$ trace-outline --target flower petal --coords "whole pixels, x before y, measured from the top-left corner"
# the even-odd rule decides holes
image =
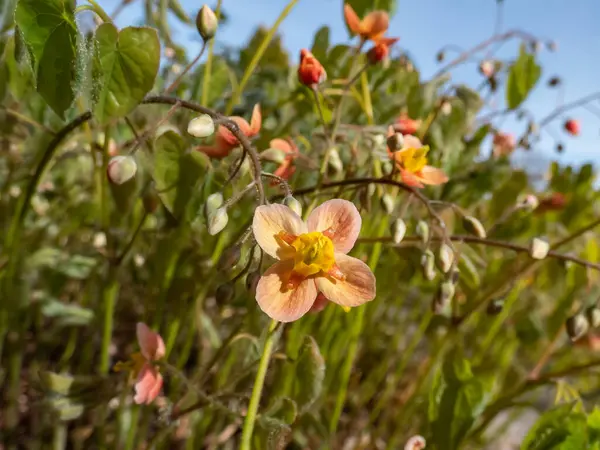
[[[374,40],[378,40],[387,30],[389,26],[389,17],[387,13],[383,11],[373,11],[366,16],[363,20],[361,26],[362,30],[365,34],[367,38]]]
[[[158,370],[149,364],[145,364],[142,368],[137,378],[135,385],[135,392],[134,401],[138,404],[149,404],[158,396],[163,384],[163,379]]]
[[[235,146],[239,145],[239,141],[231,131],[225,126],[221,125],[218,130],[218,137],[219,137],[226,142],[231,146]],[[241,132],[246,136],[252,136],[257,133],[255,133],[253,135],[251,127],[245,119],[241,117],[237,116],[233,116],[229,118],[237,124]]]
[[[362,221],[361,217],[356,207],[353,203],[346,200],[338,199],[334,199],[325,202],[315,209],[310,215],[307,221],[308,231],[318,231],[322,232],[329,230],[329,236],[333,242],[335,250],[342,253],[348,253],[354,245],[359,235],[361,227]]]
[[[217,135],[215,142],[212,146],[200,146],[196,147],[196,150],[205,154],[209,157],[216,159],[220,159],[224,158],[230,154],[232,150],[236,147],[236,144],[229,144],[227,140],[220,135]]]
[[[161,336],[157,333],[153,331],[144,323],[138,321],[136,328],[137,339],[143,356],[148,360],[157,360],[163,358],[165,354],[165,345]]]
[[[317,287],[320,292],[324,294],[327,299],[342,306],[351,307],[358,306],[374,299],[376,294],[376,282],[375,277],[371,270],[365,263],[358,259],[339,253],[335,253],[336,263],[342,272],[346,277],[345,281],[333,280],[327,277],[320,277],[316,278]]]
[[[314,279],[310,278],[305,279],[294,289],[282,291],[282,287],[288,280],[292,267],[292,262],[278,262],[269,268],[262,276],[257,286],[256,293],[256,299],[263,312],[273,319],[282,322],[291,322],[300,318],[308,312],[314,304],[317,294],[317,290]]]
[[[292,153],[293,151],[292,146],[291,146],[289,141],[279,138],[277,138],[270,141],[269,147],[275,149],[280,150],[286,153]]]
[[[346,23],[352,34],[360,34],[361,28],[360,26],[361,22],[359,18],[354,10],[351,5],[345,3],[344,8],[344,14]]]
[[[422,188],[424,187],[422,183],[421,184],[422,179],[414,174],[408,171],[401,168],[400,169],[400,173],[402,180],[403,183],[409,186],[414,187]]]
[[[288,207],[280,204],[273,204],[260,206],[256,208],[252,225],[255,238],[260,247],[268,254],[273,257],[279,259],[279,252],[281,247],[275,236],[282,231],[296,236],[308,231],[306,225],[298,215]]]
[[[315,301],[310,310],[311,313],[316,313],[322,311],[327,305],[329,301],[325,296],[325,295],[320,292],[319,292],[317,296]]]
[[[420,140],[416,137],[412,135],[406,135],[402,136],[404,137],[403,149],[413,148],[416,149],[423,147],[423,145]]]
[[[261,128],[262,122],[262,117],[260,104],[256,104],[253,109],[249,130],[248,129],[249,133],[245,134],[249,137],[252,137],[258,134]]]
[[[420,181],[424,184],[431,185],[437,185],[445,183],[448,181],[448,177],[443,170],[430,166],[425,166],[419,173],[419,177]]]

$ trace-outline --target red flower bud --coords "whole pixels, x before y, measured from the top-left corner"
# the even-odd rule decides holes
[[[325,81],[327,77],[325,70],[321,64],[308,49],[302,49],[300,55],[300,64],[298,70],[298,78],[301,83],[307,86],[312,87]]]
[[[574,119],[570,119],[565,122],[564,127],[566,131],[570,134],[574,136],[578,136],[580,133],[580,126],[579,121],[578,121]]]
[[[383,61],[388,57],[389,53],[389,47],[384,43],[378,43],[367,52],[367,57],[369,61],[373,65]]]
[[[537,213],[543,213],[549,211],[557,211],[561,210],[565,207],[567,202],[564,194],[557,192],[555,192],[541,199],[538,206],[535,211]]]

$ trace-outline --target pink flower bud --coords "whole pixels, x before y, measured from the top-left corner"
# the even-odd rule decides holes
[[[129,156],[115,156],[109,161],[107,169],[107,175],[110,182],[119,185],[123,184],[133,178],[137,171],[137,165],[134,159]]]

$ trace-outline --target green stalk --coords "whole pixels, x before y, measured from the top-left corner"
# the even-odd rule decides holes
[[[209,46],[209,50],[206,61],[204,69],[203,85],[202,87],[201,104],[204,106],[208,106],[208,95],[210,88],[211,77],[212,71],[212,61],[214,53],[214,45],[215,41],[214,37],[210,41]],[[215,14],[218,21],[220,18],[222,0],[218,0],[216,9]]]
[[[92,10],[106,23],[112,23],[112,19],[110,17],[98,3],[94,0],[88,0],[92,7]]]
[[[115,273],[109,277],[110,279],[105,289],[104,288],[102,300],[105,310],[102,340],[100,366],[100,374],[108,374],[110,367],[110,359],[109,350],[112,336],[113,326],[114,312],[119,288],[119,284],[116,279]]]
[[[268,332],[261,356],[250,400],[246,417],[243,426],[240,450],[251,450],[251,441],[260,401],[266,375],[270,360],[271,353],[274,345],[276,335],[275,330],[277,328],[278,322],[272,319]]]
[[[273,25],[270,29],[257,50],[245,71],[241,80],[237,88],[233,93],[227,106],[225,113],[226,115],[230,115],[234,107],[238,102],[244,89],[250,78],[268,47],[282,22],[286,18],[293,8],[298,2],[298,0],[290,0]]]

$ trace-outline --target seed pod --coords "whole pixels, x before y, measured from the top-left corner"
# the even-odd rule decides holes
[[[393,240],[395,244],[399,244],[403,239],[405,235],[407,227],[403,219],[398,219],[393,222],[391,231]]]
[[[529,194],[524,197],[521,200],[518,204],[518,207],[522,208],[528,211],[532,211],[536,209],[539,205],[539,201],[538,197],[532,194]]]
[[[236,266],[239,261],[241,257],[241,245],[235,244],[224,251],[219,260],[217,264],[217,270],[222,271],[229,270]]]
[[[578,313],[573,316],[569,317],[566,322],[566,329],[569,336],[572,341],[575,341],[581,337],[586,334],[589,328],[589,322],[583,313]]]
[[[257,285],[261,277],[260,271],[256,270],[248,273],[245,284],[246,284],[246,288],[252,296],[255,296],[256,290]]]
[[[213,119],[207,114],[204,114],[191,120],[188,124],[187,132],[191,135],[195,137],[202,138],[210,136],[214,133],[215,127]]]
[[[448,273],[454,261],[454,252],[446,243],[442,243],[439,250],[438,259],[440,268],[443,273]]]
[[[331,168],[336,172],[342,172],[343,168],[343,164],[340,158],[338,150],[335,148],[331,148],[329,151],[329,159],[328,163]]]
[[[302,209],[303,211],[302,205],[299,201],[292,196],[286,196],[284,199],[283,203],[287,206],[299,216],[301,217],[302,215]]]
[[[431,282],[436,277],[435,266],[435,256],[431,250],[426,250],[422,256],[421,263],[424,277]]]
[[[404,144],[404,138],[402,134],[397,132],[395,132],[387,138],[387,145],[388,149],[392,152],[394,152],[398,151],[402,149]]]
[[[542,239],[538,238],[534,238],[531,243],[530,248],[530,256],[535,259],[541,260],[545,258],[550,250],[550,246],[548,242]]]
[[[487,235],[486,231],[484,227],[480,221],[476,218],[472,216],[464,216],[462,221],[463,227],[467,232],[480,238],[485,239]]]
[[[221,304],[229,302],[233,297],[235,293],[235,287],[233,283],[228,282],[219,286],[216,291],[215,296],[217,303]]]
[[[455,286],[450,280],[446,280],[441,283],[436,293],[434,303],[434,312],[440,312],[448,307],[455,294]]]
[[[487,306],[486,311],[488,315],[493,316],[498,314],[502,311],[504,304],[504,299],[499,298],[501,299],[495,299],[489,302]]]
[[[110,182],[117,185],[123,184],[133,178],[137,171],[137,165],[134,159],[129,156],[114,156],[109,162],[107,168],[107,175]]]
[[[205,4],[199,11],[196,19],[196,23],[198,31],[205,42],[213,38],[216,32],[218,25],[218,21],[216,16],[212,9]]]
[[[429,226],[425,221],[421,220],[417,223],[415,231],[417,235],[421,238],[422,243],[425,245],[427,244],[429,240],[430,232]]]
[[[600,326],[600,309],[596,306],[594,306],[587,309],[586,313],[589,324],[592,328],[596,328]]]
[[[214,236],[223,230],[226,226],[228,222],[228,216],[226,208],[220,207],[222,208],[217,209],[214,213],[209,215],[208,222],[208,228],[209,234]]]
[[[384,210],[387,214],[391,214],[394,209],[394,201],[392,197],[388,194],[386,192],[381,198],[381,204]]]

